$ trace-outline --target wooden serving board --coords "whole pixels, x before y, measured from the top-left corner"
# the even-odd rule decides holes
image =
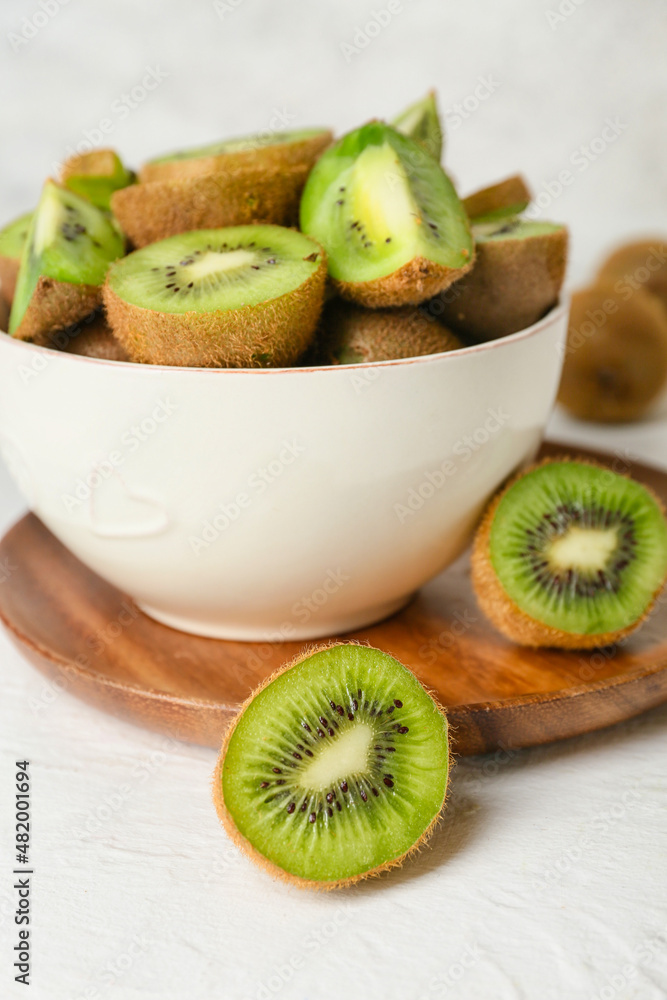
[[[0,588],[0,619],[27,658],[62,688],[102,709],[149,728],[191,742],[218,747],[222,734],[238,707],[262,679],[311,643],[245,643],[196,637],[160,625],[137,610],[132,601],[82,565],[34,515],[27,515],[0,541],[0,563],[13,567],[10,580]],[[405,610],[384,622],[340,638],[362,640],[393,654],[419,677],[448,709],[457,754],[470,754],[532,746],[595,730],[629,718],[667,700],[667,601],[661,602],[641,629],[621,646],[590,652],[521,649],[500,636],[478,611],[470,584],[468,558],[464,558],[425,587]],[[651,486],[667,503],[667,473],[635,463],[627,472]],[[608,464],[610,456],[577,448],[577,453]],[[574,451],[551,443],[542,449],[547,455]]]

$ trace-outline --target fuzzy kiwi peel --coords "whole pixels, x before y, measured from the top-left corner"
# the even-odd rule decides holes
[[[342,642],[309,650],[268,678],[245,703],[227,731],[214,775],[213,796],[218,815],[229,836],[252,860],[273,875],[301,888],[338,889],[402,864],[405,858],[422,847],[433,831],[446,801],[450,760],[446,716],[410,671],[389,655],[367,646]]]
[[[658,297],[640,287],[629,296],[617,292],[616,283],[606,280],[574,293],[571,300],[568,339],[558,397],[559,402],[573,415],[580,419],[601,422],[622,422],[642,419],[667,385],[667,311]]]
[[[301,229],[321,242],[328,254],[331,285],[342,298],[373,308],[416,305],[437,294],[463,275],[472,265],[474,250],[468,220],[454,188],[444,171],[416,142],[384,123],[374,121],[344,136],[323,154],[308,177],[301,201]]]
[[[477,191],[463,199],[463,205],[473,225],[493,223],[518,216],[528,207],[532,197],[530,190],[523,178],[518,174]]]
[[[101,289],[109,264],[124,253],[124,241],[106,214],[87,200],[50,179],[45,183],[40,201],[32,219],[18,274],[10,318],[9,331],[15,337],[47,346],[52,333],[78,322],[97,308],[101,302]]]
[[[329,129],[319,128],[307,129],[246,136],[162,156],[147,162],[140,170],[139,178],[142,183],[151,181],[184,179],[212,174],[238,173],[248,169],[264,171],[274,175],[281,170],[297,166],[304,168],[307,173],[323,150],[331,143],[333,136]]]
[[[667,244],[664,237],[630,242],[619,247],[605,260],[598,273],[598,281],[606,283],[614,283],[618,285],[617,291],[627,294],[642,288],[658,297],[667,310]]]
[[[539,463],[516,476],[500,491],[488,507],[474,540],[472,559],[472,579],[479,606],[492,623],[509,639],[524,646],[586,649],[606,646],[633,632],[648,615],[667,577],[667,523],[662,502],[646,486],[594,463],[564,456]]]
[[[136,175],[125,167],[115,151],[108,149],[97,149],[86,153],[78,154],[68,159],[63,166],[61,173],[61,182],[75,193],[87,198],[98,207],[107,211],[110,209],[111,197],[114,192],[136,182]]]
[[[551,223],[513,219],[472,228],[476,243],[475,265],[471,271],[439,297],[439,314],[445,324],[472,341],[481,342],[509,335],[535,323],[557,303],[564,278],[567,259],[568,235],[566,227]]]
[[[6,225],[0,232],[0,297],[11,307],[15,291],[15,287],[22,255],[27,239],[33,214],[32,212],[28,212]]]
[[[313,364],[328,365],[369,363],[409,358],[455,350],[463,346],[458,337],[438,322],[427,316],[417,307],[408,306],[391,309],[367,309],[335,299],[325,306],[320,323],[316,349],[306,361]]]
[[[422,145],[426,152],[439,163],[442,156],[444,137],[435,91],[431,89],[426,96],[408,107],[390,122],[396,129]]]
[[[68,329],[59,332],[52,337],[50,345],[67,353],[101,360],[122,361],[130,361],[129,357],[109,326],[103,311],[98,311]]]
[[[310,166],[294,165],[276,169],[268,169],[252,166],[222,173],[152,181],[130,186],[114,193],[111,200],[112,210],[123,230],[136,248],[188,231],[261,223],[289,226],[297,223],[300,197]]]
[[[189,232],[143,247],[111,266],[103,294],[109,324],[133,362],[201,367],[276,367],[293,365],[312,341],[322,307],[326,278],[326,255],[317,243],[302,233],[276,226],[259,225]]]

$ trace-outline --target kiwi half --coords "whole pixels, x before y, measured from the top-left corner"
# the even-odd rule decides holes
[[[564,278],[567,258],[568,235],[566,227],[546,222],[512,220],[473,228],[476,244],[476,259],[472,271],[440,297],[442,308],[438,311],[444,323],[474,341],[484,341],[506,336],[533,324],[549,311],[557,301]]]
[[[109,323],[133,362],[204,367],[265,367],[288,366],[295,362],[311,342],[322,307],[326,277],[326,257],[319,244],[302,234],[279,226],[251,226],[189,232],[156,243],[130,254],[111,268],[103,294]]]
[[[391,124],[400,132],[421,144],[427,153],[440,163],[442,157],[444,134],[438,109],[435,91],[431,90],[424,98],[411,105],[392,120]]]
[[[300,887],[335,889],[397,866],[430,835],[444,804],[448,783],[449,755],[447,721],[443,712],[411,673],[392,657],[374,648],[352,644],[340,644],[311,651],[269,679],[244,705],[226,735],[214,779],[214,804],[228,834],[252,859],[270,872]]]
[[[558,397],[560,403],[571,413],[580,419],[604,422],[619,422],[641,419],[667,385],[667,311],[659,299],[641,288],[626,297],[616,292],[613,282],[605,281],[572,294],[567,345]]]
[[[10,307],[12,305],[21,258],[27,239],[33,214],[32,212],[28,212],[6,225],[0,232],[0,295]]]
[[[323,154],[309,175],[301,201],[301,229],[320,241],[327,251],[331,281],[341,297],[373,308],[417,304],[433,296],[463,275],[472,265],[474,250],[466,214],[447,175],[419,144],[385,123],[373,122],[345,136]]]
[[[475,192],[463,200],[463,204],[468,216],[473,224],[482,224],[493,223],[520,215],[528,206],[531,200],[531,193],[523,178],[518,174]]]
[[[603,264],[598,275],[598,280],[605,282],[617,282],[626,290],[626,294],[642,288],[656,295],[667,308],[667,244],[662,237],[651,240],[643,240],[626,244],[618,248]]]
[[[455,350],[463,346],[459,339],[438,322],[425,316],[418,308],[409,306],[392,309],[367,309],[334,299],[325,306],[320,324],[316,353],[311,363],[326,365],[367,363],[409,358]]]
[[[644,485],[599,466],[565,458],[543,462],[515,478],[491,503],[475,538],[472,561],[472,579],[479,604],[486,615],[504,635],[521,645],[588,649],[608,645],[635,630],[648,613],[667,576],[667,524],[661,502]]]
[[[210,229],[255,223],[266,223],[289,226],[297,222],[301,194],[310,166],[296,165],[272,169],[252,167],[221,173],[144,183],[130,186],[114,193],[111,200],[114,215],[134,246],[139,248],[167,237],[198,229]]]
[[[99,208],[109,211],[112,193],[134,183],[136,176],[124,166],[117,154],[112,149],[101,149],[73,156],[64,163],[61,174],[62,183],[77,194],[87,198]]]
[[[333,136],[328,129],[312,128],[299,130],[250,135],[173,153],[152,159],[141,168],[139,176],[141,182],[172,179],[182,179],[216,173],[236,172],[250,168],[257,168],[273,173],[284,168],[298,165],[309,169],[323,150],[331,143]]]
[[[51,345],[68,353],[102,360],[129,361],[129,356],[113,333],[106,320],[105,314],[101,311],[93,314],[74,326],[57,334],[52,338]]]
[[[94,311],[101,304],[101,288],[110,262],[124,253],[123,239],[105,213],[86,199],[50,180],[45,183],[39,204],[34,214],[21,261],[10,318],[10,333],[17,338],[47,345],[53,331],[70,326]]]

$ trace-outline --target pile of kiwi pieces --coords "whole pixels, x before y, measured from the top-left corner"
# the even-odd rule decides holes
[[[388,123],[374,120],[335,141],[330,129],[317,128],[242,137],[154,158],[134,174],[112,150],[93,150],[67,160],[58,179],[46,181],[37,208],[0,231],[0,294],[11,314],[0,321],[13,337],[44,346],[116,361],[201,367],[289,367],[376,362],[450,351],[470,343],[505,336],[539,320],[557,301],[565,270],[568,236],[565,227],[521,219],[531,197],[521,177],[512,178],[461,200],[441,164],[443,132],[433,92]]]

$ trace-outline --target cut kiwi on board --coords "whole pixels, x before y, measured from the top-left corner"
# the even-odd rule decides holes
[[[438,322],[422,313],[418,307],[409,306],[390,309],[368,309],[335,299],[325,306],[319,326],[316,349],[312,356],[318,359],[312,363],[328,365],[370,363],[409,358],[455,350],[463,346],[458,337]]]
[[[615,283],[605,281],[572,294],[567,342],[558,400],[574,416],[580,419],[602,422],[621,422],[642,419],[667,386],[667,311],[660,300],[641,287],[628,296],[618,292]]]
[[[7,224],[0,232],[0,295],[10,307],[12,303],[21,259],[27,239],[33,214],[29,212]]]
[[[531,200],[531,192],[523,178],[519,174],[513,176],[477,191],[463,199],[463,205],[473,225],[492,223],[513,218],[525,211]]]
[[[273,874],[301,887],[329,889],[344,886],[401,864],[406,855],[418,849],[432,832],[443,807],[448,787],[449,755],[447,722],[444,714],[410,671],[389,655],[369,646],[338,644],[312,651],[270,678],[243,707],[227,732],[214,778],[214,802],[227,834],[257,863]]]
[[[108,211],[110,207],[111,197],[114,192],[136,182],[136,175],[126,168],[116,153],[110,149],[99,149],[71,157],[64,164],[61,173],[61,180],[69,189],[82,196],[87,198],[98,207]]]
[[[286,167],[299,166],[310,168],[324,149],[331,143],[333,137],[331,131],[322,127],[289,131],[270,131],[227,140],[182,151],[178,151],[155,158],[144,164],[140,171],[139,176],[141,182],[172,179],[181,179],[215,173],[237,172],[249,168],[259,168],[272,174]]]
[[[661,501],[644,485],[597,465],[565,458],[547,460],[516,477],[491,503],[478,530],[473,547],[472,578],[478,602],[488,618],[506,637],[522,645],[579,649],[601,647],[616,642],[636,629],[648,614],[667,577],[667,525]]]
[[[399,131],[417,142],[439,163],[442,156],[444,137],[443,130],[437,104],[435,91],[431,90],[423,99],[411,105],[392,120],[391,124]]]
[[[667,309],[667,243],[662,237],[651,240],[643,240],[628,243],[620,247],[609,256],[600,269],[598,275],[598,281],[617,283],[617,291],[624,296],[628,295],[642,288],[657,296]]]
[[[344,136],[323,154],[308,177],[301,201],[301,229],[319,241],[327,252],[332,285],[341,297],[372,308],[415,305],[437,294],[463,275],[472,265],[474,249],[467,216],[447,175],[419,144],[385,123],[372,122]]]
[[[252,167],[222,173],[154,181],[130,186],[114,193],[111,200],[113,213],[134,246],[139,248],[174,235],[198,229],[211,229],[256,223],[290,226],[297,223],[300,198],[310,166],[296,165],[270,170]]]
[[[204,367],[276,367],[293,365],[311,342],[321,312],[326,278],[326,257],[321,247],[306,235],[281,227],[259,225],[188,232],[147,246],[118,261],[109,271],[104,296],[108,320],[115,334],[133,361],[156,364]]]
[[[101,304],[101,289],[109,264],[124,253],[124,241],[106,214],[86,199],[50,179],[45,183],[40,201],[33,217],[20,265],[10,319],[10,333],[17,338],[48,346],[52,332],[74,324],[95,310]]]
[[[475,267],[468,274],[439,297],[439,314],[445,324],[469,339],[478,342],[500,338],[528,327],[545,315],[557,302],[564,278],[567,258],[568,234],[566,227],[547,222],[512,220],[473,227],[476,245]]]

